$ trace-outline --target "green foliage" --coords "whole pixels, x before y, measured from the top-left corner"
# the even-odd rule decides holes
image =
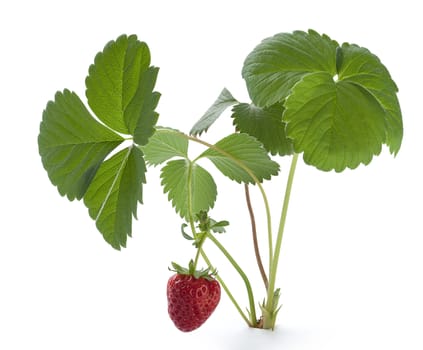
[[[254,104],[260,107],[267,107],[283,101],[290,93],[291,88],[306,75],[310,73],[324,71],[332,75],[336,75],[336,49],[339,45],[327,36],[322,36],[312,30],[307,33],[300,31],[296,31],[293,33],[281,33],[262,41],[247,57],[244,63],[242,74],[246,82],[250,96]]]
[[[384,111],[384,115],[386,138],[383,142],[390,147],[391,153],[397,154],[400,148],[403,135],[403,126],[399,102],[396,95],[398,89],[386,68],[375,55],[371,54],[367,49],[354,45],[344,43],[339,51],[342,52],[342,60],[339,65],[338,73],[339,77],[339,81],[347,82],[352,85],[368,91],[373,98],[379,103]]]
[[[374,98],[365,90],[342,81],[335,83],[330,75],[326,73],[314,73],[306,76],[293,89],[285,104],[286,108],[284,119],[287,123],[287,133],[294,141],[294,146],[297,153],[304,152],[304,159],[306,163],[311,164],[322,170],[331,170],[342,171],[346,167],[355,168],[361,163],[367,164],[371,161],[373,154],[379,154],[385,137],[384,111]]]
[[[176,211],[181,217],[192,223],[197,213],[206,213],[215,206],[217,187],[211,174],[197,163],[204,158],[209,159],[222,174],[239,183],[253,183],[262,182],[279,173],[279,166],[269,155],[290,155],[302,153],[305,162],[325,171],[334,170],[338,172],[368,163],[387,145],[393,155],[397,154],[401,146],[403,131],[401,112],[396,94],[398,90],[388,71],[378,58],[367,49],[348,43],[339,44],[327,36],[310,30],[278,34],[261,42],[246,58],[242,71],[252,103],[239,103],[225,87],[212,105],[190,130],[190,136],[174,129],[157,127],[158,114],[155,110],[161,96],[154,89],[159,69],[151,65],[151,57],[147,44],[138,40],[135,35],[123,35],[108,43],[96,56],[85,81],[87,102],[94,116],[76,94],[66,89],[56,93],[54,100],[48,103],[43,113],[38,142],[41,159],[51,181],[57,187],[60,194],[70,200],[83,199],[91,217],[107,242],[117,249],[126,246],[127,237],[132,235],[132,218],[137,216],[137,205],[142,202],[143,186],[146,182],[146,164],[153,166],[163,165],[161,179],[164,190]],[[231,106],[232,118],[237,132],[223,138],[214,145],[198,139]],[[208,148],[192,161],[188,155],[189,141],[200,143]],[[210,219],[208,223],[210,231],[223,232],[227,221],[216,222]]]
[[[273,175],[277,175],[279,168],[279,164],[271,160],[261,143],[254,138],[246,134],[239,133],[230,135],[219,141],[211,148],[202,153],[200,157],[205,157],[211,160],[214,164],[224,175],[237,182],[251,183],[255,183],[254,179],[246,170],[248,168],[260,183],[265,179],[269,179]]]
[[[133,145],[145,145],[155,130],[158,115],[154,110],[157,105],[160,95],[153,91],[157,75],[158,69],[150,66],[150,54],[146,44],[137,40],[134,35],[128,37],[124,35],[107,44],[102,52],[97,55],[86,80],[88,104],[99,120],[94,118],[77,95],[67,90],[56,93],[55,100],[49,102],[43,114],[38,141],[39,151],[44,166],[53,184],[57,186],[61,195],[66,195],[70,200],[83,198],[91,216],[107,242],[117,249],[126,245],[126,237],[131,235],[132,225],[132,216],[136,217],[137,203],[142,201],[142,186],[145,181],[146,169],[142,151]],[[132,135],[133,144],[113,155],[113,151],[125,140],[118,133]]]
[[[144,152],[147,163],[154,166],[161,164],[174,157],[188,158],[188,140],[186,136],[180,132],[176,130],[168,128],[158,128],[147,144],[141,148]]]
[[[252,101],[259,107],[268,107],[278,103],[283,103],[285,108],[281,120],[286,123],[286,136],[292,140],[295,153],[303,153],[305,162],[325,171],[334,170],[341,171],[347,168],[355,168],[361,163],[368,164],[374,155],[379,154],[383,144],[389,145],[391,153],[396,154],[400,148],[402,137],[402,122],[401,113],[396,95],[397,89],[387,70],[377,57],[364,48],[344,43],[340,45],[325,35],[320,35],[311,29],[308,33],[299,31],[279,34],[265,40],[255,48],[245,60],[243,74]]]
[[[292,154],[293,150],[292,142],[286,136],[285,129],[286,125],[282,120],[282,116],[283,108],[282,104],[276,104],[267,108],[261,108],[252,104],[240,103],[234,98],[229,91],[225,88],[220,94],[218,98],[200,119],[196,123],[191,129],[190,134],[195,135],[201,135],[201,133],[206,132],[211,125],[217,120],[228,107],[235,105],[232,110],[233,112],[232,116],[237,131],[248,134],[254,137],[261,142],[267,151],[273,155],[279,154],[280,156]]]
[[[141,145],[145,144],[154,131],[153,126],[157,123],[158,114],[154,112],[160,96],[157,92],[153,92],[158,72],[157,68],[150,66],[150,53],[147,45],[143,42],[138,41],[135,35],[128,36],[122,35],[115,41],[111,41],[105,46],[104,50],[96,55],[94,64],[90,66],[89,74],[86,80],[86,94],[89,105],[99,119],[111,128],[123,134],[133,135],[136,143]]]
[[[190,220],[190,216],[199,211],[207,211],[214,206],[217,195],[217,187],[211,175],[194,161],[188,160],[188,137],[184,134],[176,130],[168,128],[159,128],[151,139],[149,143],[141,148],[145,154],[145,158],[149,164],[155,166],[167,162],[165,166],[161,169],[161,182],[165,193],[168,193],[168,197],[176,211],[180,216],[188,221]],[[170,160],[173,158],[180,158],[175,160]]]
[[[210,173],[197,164],[198,160],[205,158],[209,158],[223,174],[238,182],[250,182],[254,183],[254,179],[244,170],[249,168],[258,181],[262,181],[277,173],[279,168],[278,164],[272,161],[263,147],[256,139],[245,134],[234,134],[220,141],[192,161],[188,157],[188,136],[176,130],[167,128],[159,128],[146,146],[141,147],[148,163],[154,166],[167,162],[161,171],[162,183],[164,190],[176,211],[183,218],[187,220],[194,219],[193,213],[206,212],[213,207],[217,196],[217,187]],[[192,207],[188,207],[190,202]],[[175,160],[172,158],[180,158]]]
[[[229,226],[229,222],[225,220],[217,221],[210,217],[207,212],[203,211],[202,211],[196,214],[196,221],[198,221],[198,225],[197,226],[200,231],[201,232],[206,233],[213,232],[218,233],[222,233],[226,232],[225,227]]]
[[[95,120],[91,115],[77,95],[69,90],[56,93],[55,100],[48,103],[43,115],[38,139],[39,151],[44,167],[47,171],[51,181],[58,189],[62,196],[66,195],[69,200],[81,199],[85,193],[95,174],[105,157],[122,142],[123,138]]]
[[[90,217],[95,220],[97,228],[103,235],[106,241],[115,248],[125,247],[127,235],[131,236],[132,228],[132,216],[136,217],[137,207],[137,203],[142,201],[142,184],[146,182],[145,177],[146,169],[142,153],[137,147],[131,146],[122,150],[104,162],[103,162],[84,197],[84,202],[88,209]]]
[[[190,132],[191,135],[200,135],[204,132],[208,130],[208,129],[221,115],[227,108],[237,103],[238,102],[226,88],[224,88],[216,100],[205,113],[196,123],[192,128]]]
[[[207,211],[213,207],[217,196],[217,187],[211,175],[203,168],[197,164],[186,159],[170,160],[162,169],[161,176],[165,193],[168,193],[168,197],[177,212],[180,216],[188,221],[193,213],[203,211]],[[188,207],[191,202],[192,208]]]
[[[293,154],[293,148],[292,141],[286,137],[286,131],[285,133],[286,124],[282,120],[282,114],[284,110],[283,106],[280,104],[276,104],[270,107],[264,108],[257,107],[252,104],[242,103],[234,106],[232,117],[237,130],[255,137],[261,142],[267,151],[273,155],[279,154],[281,156]]]

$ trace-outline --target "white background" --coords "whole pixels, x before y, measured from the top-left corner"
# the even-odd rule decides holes
[[[423,289],[421,284],[423,263],[422,184],[422,36],[421,14],[416,1],[222,1],[40,1],[3,1],[0,6],[1,213],[0,246],[0,349],[91,349],[195,349],[200,342],[203,349],[405,349],[423,349]],[[82,203],[66,201],[49,182],[38,155],[37,135],[43,109],[58,89],[69,88],[85,99],[84,79],[96,53],[109,41],[123,33],[136,34],[150,46],[153,64],[161,68],[156,89],[162,93],[159,124],[187,131],[215,99],[224,86],[239,100],[248,100],[240,72],[244,58],[262,39],[277,33],[309,28],[327,34],[339,42],[352,42],[368,48],[382,59],[399,87],[405,130],[402,148],[395,160],[386,150],[368,166],[339,174],[319,172],[299,161],[283,246],[277,284],[282,288],[283,307],[274,333],[248,329],[225,295],[215,313],[202,328],[188,335],[177,331],[167,316],[165,286],[170,273],[167,268],[172,260],[185,264],[193,254],[190,243],[182,239],[179,230],[181,222],[162,193],[158,169],[149,169],[144,201],[127,248],[119,252],[107,245],[95,227]],[[265,295],[255,266],[242,188],[217,175],[219,194],[213,216],[231,221],[230,231],[221,239],[252,278],[258,303]],[[222,257],[207,244],[209,255],[243,306],[248,306],[242,283]],[[288,164],[282,160],[282,174],[267,186],[276,227]],[[218,132],[229,133],[232,123],[227,114],[205,138],[214,141]],[[260,198],[255,203],[258,216],[262,215]],[[264,223],[259,219],[261,235],[265,237]],[[265,242],[262,238],[262,252],[267,253]]]

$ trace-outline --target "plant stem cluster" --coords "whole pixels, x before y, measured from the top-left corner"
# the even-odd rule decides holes
[[[187,194],[187,198],[189,211],[189,224],[194,238],[197,251],[194,262],[195,268],[201,254],[209,269],[213,270],[215,269],[203,248],[204,240],[209,239],[220,251],[237,272],[243,281],[245,285],[249,303],[248,316],[244,313],[233,295],[222,278],[219,273],[215,274],[218,280],[245,322],[251,327],[257,328],[274,329],[277,316],[280,307],[279,303],[280,293],[280,289],[276,287],[277,272],[282,242],[288,209],[290,196],[293,182],[298,155],[294,154],[292,157],[291,167],[289,172],[278,230],[275,243],[273,238],[270,208],[266,193],[263,187],[254,174],[245,164],[239,162],[228,154],[217,147],[195,137],[189,136],[185,136],[190,140],[199,143],[220,153],[236,162],[242,168],[253,178],[261,193],[267,216],[267,223],[269,254],[269,267],[267,273],[264,267],[259,249],[257,230],[253,208],[251,201],[248,184],[244,184],[246,200],[251,223],[254,250],[258,268],[259,268],[267,294],[264,302],[259,304],[262,314],[260,318],[257,317],[256,306],[253,289],[247,275],[230,253],[215,236],[207,213],[203,212],[196,214],[192,212],[192,189],[190,185]],[[193,183],[188,180],[188,184]]]

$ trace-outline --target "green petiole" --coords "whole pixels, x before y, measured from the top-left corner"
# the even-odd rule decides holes
[[[269,314],[270,317],[265,317],[264,321],[263,328],[269,328],[273,329],[275,324],[276,319],[276,315],[278,306],[274,304],[276,278],[279,259],[283,235],[286,222],[288,208],[293,181],[297,162],[298,158],[298,154],[294,154],[292,158],[290,169],[287,181],[284,200],[281,215],[277,237],[275,248],[273,256],[273,261],[269,273],[269,285],[267,299],[265,308]]]
[[[250,323],[253,327],[257,327],[257,320],[255,308],[255,304],[253,292],[249,279],[245,273],[235,260],[219,241],[208,231],[207,236],[218,248],[224,255],[232,265],[244,281],[247,290],[249,302],[250,310],[249,309],[250,315]]]
[[[251,322],[242,310],[242,309],[237,302],[233,295],[230,291],[223,279],[220,276],[218,272],[216,275],[216,279],[217,279],[231,301],[241,316],[247,324],[249,327],[253,327],[253,324]],[[210,269],[211,270],[215,270],[211,262],[204,251],[205,250],[201,250],[201,255],[204,260]]]

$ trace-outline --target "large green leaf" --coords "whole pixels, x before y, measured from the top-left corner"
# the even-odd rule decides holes
[[[159,128],[150,139],[147,145],[141,147],[147,162],[151,165],[158,165],[172,158],[177,157],[188,158],[188,140],[186,136],[180,132],[176,130],[168,128]]]
[[[319,34],[311,30],[309,32],[297,31],[290,33],[281,33],[262,41],[247,57],[244,63],[242,74],[246,82],[251,99],[256,106],[263,107],[267,107],[283,101],[290,93],[291,88],[305,75],[314,72],[324,71],[334,75],[336,74],[336,51],[338,44],[327,36]]]
[[[66,195],[69,200],[80,199],[85,193],[100,165],[107,155],[122,142],[123,138],[95,120],[76,94],[67,90],[56,93],[54,101],[50,101],[44,111],[38,139],[39,152],[44,166],[52,183],[57,186],[61,195]]]
[[[228,136],[218,142],[211,148],[202,153],[199,157],[205,157],[211,160],[218,169],[225,175],[236,182],[253,183],[255,182],[252,176],[248,173],[250,170],[260,183],[265,179],[269,179],[273,175],[277,175],[280,166],[269,158],[267,151],[263,148],[262,144],[253,137],[243,133],[237,133]]]
[[[98,230],[102,233],[105,240],[115,248],[119,249],[126,246],[127,236],[131,236],[132,228],[132,216],[136,217],[137,206],[137,202],[142,202],[142,185],[146,182],[145,175],[146,169],[142,153],[137,147],[131,146],[120,151],[109,159],[102,163],[84,198],[84,202],[89,210],[90,217],[95,220]]]
[[[191,135],[200,135],[204,132],[208,130],[208,129],[221,115],[227,108],[237,103],[238,102],[225,87],[216,100],[212,105],[205,113],[195,124],[192,128],[190,132]]]
[[[361,163],[368,164],[373,156],[380,153],[382,144],[385,140],[385,111],[369,92],[358,85],[342,81],[334,82],[331,75],[327,73],[315,73],[305,76],[301,82],[296,85],[285,103],[286,109],[283,117],[287,124],[286,134],[293,139],[295,152],[299,153],[304,152],[304,162],[326,171],[334,169],[339,172],[348,167],[353,169]]]
[[[96,55],[94,64],[90,66],[89,73],[86,81],[88,104],[100,120],[113,129],[121,133],[133,135],[136,143],[145,144],[154,131],[154,126],[157,121],[158,114],[154,110],[157,105],[160,95],[153,91],[157,76],[158,69],[150,66],[150,53],[148,47],[144,42],[140,42],[135,35],[128,36],[122,35],[115,41],[111,41],[105,46],[104,50]]]
[[[261,108],[251,104],[241,103],[234,106],[232,117],[237,130],[255,137],[261,142],[268,152],[274,155],[278,154],[282,156],[292,154],[293,150],[292,141],[286,137],[285,129],[286,125],[282,120],[283,106],[279,104],[266,108]]]
[[[186,159],[170,160],[162,169],[161,175],[164,192],[168,193],[168,197],[176,211],[183,218],[189,220],[191,214],[193,215],[201,211],[207,211],[214,206],[217,194],[217,190],[216,185],[211,175],[204,169],[198,165]],[[191,208],[188,206],[191,201]]]
[[[396,95],[397,88],[388,71],[378,58],[367,49],[345,43],[340,46],[328,37],[311,31],[307,32],[282,33],[265,40],[255,48],[245,61],[243,73],[252,101],[260,107],[271,106],[276,103],[282,102],[285,108],[282,119],[287,125],[285,134],[293,141],[295,153],[303,152],[305,162],[323,170],[332,170],[341,171],[347,168],[356,168],[360,163],[368,164],[374,155],[379,154],[383,144],[389,146],[391,153],[396,154],[400,149],[403,132],[402,118],[399,103]]]

